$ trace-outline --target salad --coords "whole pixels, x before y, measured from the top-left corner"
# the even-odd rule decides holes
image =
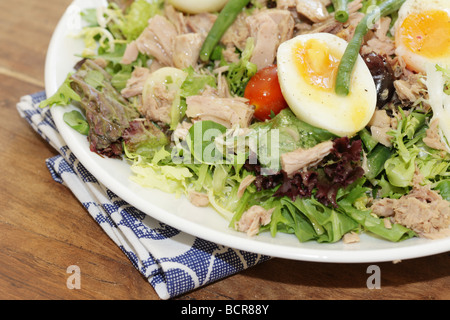
[[[147,0],[121,1],[108,1],[107,7],[89,9],[80,13],[85,24],[79,36],[85,43],[78,62],[54,95],[42,102],[41,107],[73,105],[78,108],[64,114],[64,122],[88,139],[91,151],[103,157],[128,160],[133,181],[145,188],[154,188],[188,198],[196,207],[212,207],[229,222],[229,227],[252,237],[262,232],[291,234],[301,242],[357,242],[363,232],[395,243],[414,237],[434,239],[450,236],[450,114],[446,107],[450,105],[450,1],[386,0],[329,1],[325,0],[211,0],[207,1]]]

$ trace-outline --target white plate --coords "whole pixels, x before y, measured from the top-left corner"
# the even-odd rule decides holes
[[[273,239],[268,232],[251,238],[242,233],[230,229],[227,222],[220,215],[210,208],[198,208],[192,205],[184,198],[176,198],[171,194],[167,194],[157,190],[145,189],[130,181],[131,172],[128,164],[123,161],[102,158],[90,151],[86,138],[73,130],[63,122],[62,116],[71,107],[53,107],[52,113],[58,129],[70,148],[84,166],[102,183],[120,197],[142,211],[158,220],[187,233],[225,246],[275,257],[307,261],[343,263],[362,263],[401,260],[426,256],[450,251],[450,238],[432,241],[416,238],[397,243],[393,243],[367,235],[361,235],[361,243],[349,244],[340,243],[328,244],[320,244],[315,242],[299,243],[294,235],[279,234]],[[61,19],[53,35],[47,55],[45,80],[48,97],[54,93],[80,58],[74,55],[82,52],[83,42],[73,37],[80,28],[79,12],[83,9],[103,5],[105,1],[78,0],[73,2]]]

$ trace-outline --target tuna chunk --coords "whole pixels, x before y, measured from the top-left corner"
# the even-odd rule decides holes
[[[362,8],[362,0],[354,0],[348,4],[349,17],[348,21],[344,24],[339,22],[335,19],[334,15],[328,15],[328,18],[319,22],[316,22],[311,25],[304,22],[301,23],[302,29],[300,27],[301,33],[318,33],[322,32],[335,34],[348,42],[353,37],[356,27],[361,20],[364,16],[364,13],[358,11]]]
[[[442,141],[439,132],[439,120],[437,119],[433,119],[430,124],[430,128],[426,130],[426,136],[423,140],[423,141],[428,147],[439,150],[446,151],[447,151],[447,147],[446,146]]]
[[[296,0],[279,0],[275,3],[277,3],[277,8],[285,10],[288,10],[296,7]]]
[[[311,21],[317,23],[326,20],[329,16],[329,12],[328,14],[325,4],[320,0],[297,0],[297,12]]]
[[[278,30],[278,35],[280,44],[292,38],[295,25],[294,20],[290,12],[286,10],[281,10],[274,9],[266,11],[269,16],[277,25]]]
[[[231,128],[238,125],[242,128],[248,127],[253,117],[254,109],[248,104],[246,99],[242,98],[222,98],[211,96],[198,95],[196,96],[191,96],[186,99],[187,107],[186,115],[190,118],[196,120],[211,120],[223,125],[228,128]]]
[[[400,79],[394,81],[394,86],[399,99],[401,100],[403,104],[408,105],[416,103],[422,97],[422,93],[426,90],[426,86],[424,84],[421,80],[421,74],[414,74],[410,72],[403,68],[404,71]],[[401,66],[404,62],[399,58],[399,63]]]
[[[294,28],[294,20],[289,11],[274,9],[272,10],[265,10],[251,16],[246,19],[247,24],[250,31],[250,36],[255,39],[255,47],[251,58],[251,62],[256,64],[259,70],[274,63],[275,61],[277,49],[281,43],[292,37]]]
[[[186,25],[189,30],[191,30],[191,32],[198,33],[206,37],[209,32],[211,29],[217,18],[217,16],[213,14],[209,13],[201,13],[199,14],[191,15],[186,17]]]
[[[396,128],[397,122],[396,118],[392,118],[387,114],[386,110],[376,110],[372,118],[369,123],[371,133],[373,138],[380,143],[388,147],[392,147],[392,141],[393,137],[387,133]]]
[[[137,41],[133,41],[127,45],[126,49],[121,61],[122,64],[130,64],[136,60],[138,58],[139,52],[136,42]]]
[[[122,96],[126,98],[128,98],[142,94],[143,89],[145,82],[147,78],[150,74],[150,70],[148,68],[138,67],[132,72],[131,77],[127,82],[126,88],[124,88],[121,92]]]
[[[419,236],[432,239],[440,238],[450,236],[450,202],[444,199],[435,191],[431,190],[429,186],[423,186],[415,185],[414,189],[407,195],[403,196],[399,199],[381,199],[375,201],[371,208],[373,213],[382,217],[391,217],[392,221],[405,226],[416,232]]]
[[[281,162],[282,170],[285,171],[288,176],[291,176],[295,173],[302,169],[307,168],[313,166],[317,164],[332,151],[334,145],[332,141],[327,141],[319,144],[309,149],[304,149],[300,148],[294,151],[282,154],[281,157]]]
[[[200,52],[203,42],[203,38],[200,34],[196,33],[188,33],[186,34],[178,35],[175,40],[175,43],[173,57],[173,65],[177,68],[184,69],[190,66],[196,67]]]
[[[230,27],[225,33],[221,39],[221,42],[228,48],[232,48],[235,50],[234,46],[240,49],[240,50],[244,50],[247,40],[249,36],[249,29],[246,22],[247,16],[245,13],[240,13],[236,19]]]
[[[192,190],[190,192],[189,190],[188,197],[189,201],[194,205],[198,207],[205,207],[209,206],[209,198],[207,194],[199,192]]]
[[[260,227],[269,224],[271,220],[271,216],[274,209],[267,210],[260,206],[254,205],[249,209],[245,212],[243,214],[241,218],[236,224],[236,229],[242,232],[246,232],[248,236],[254,236],[258,234]]]
[[[157,122],[166,124],[170,123],[171,119],[171,112],[172,104],[174,100],[176,92],[168,90],[164,84],[154,85],[153,94],[148,94],[144,100],[142,106],[140,106],[139,111],[149,120]]]
[[[157,15],[149,20],[149,24],[136,41],[137,49],[142,53],[155,58],[161,65],[168,66],[173,66],[173,51],[176,37],[178,34],[176,28],[169,20],[162,16]]]
[[[343,239],[342,239],[345,244],[356,243],[358,243],[360,240],[360,238],[358,234],[352,231],[353,232],[346,233],[343,237]]]
[[[180,123],[179,122],[175,130],[173,131],[172,136],[172,140],[176,142],[178,142],[186,139],[187,136],[189,132],[189,129],[193,126],[191,125],[193,124],[188,122],[184,121]]]
[[[242,181],[239,186],[237,194],[239,199],[240,198],[244,195],[244,194],[248,186],[250,186],[256,179],[256,177],[252,175],[247,175]]]
[[[291,12],[297,16],[300,15],[300,19],[305,18],[314,23],[320,22],[325,20],[331,16],[327,11],[326,7],[331,4],[331,0],[277,0],[277,8],[286,10],[290,10]]]
[[[373,213],[380,217],[390,217],[394,215],[395,214],[394,210],[394,206],[396,201],[396,199],[386,198],[382,198],[384,199],[379,199],[375,201],[371,208]]]
[[[175,27],[179,35],[180,34],[189,33],[188,28],[186,24],[186,20],[184,15],[181,11],[176,11],[174,7],[171,5],[166,4],[165,7],[164,12],[165,16]]]
[[[361,49],[361,54],[369,53],[374,52],[382,56],[390,57],[390,56],[394,55],[395,51],[395,44],[393,40],[387,36],[390,27],[391,19],[388,17],[382,17],[379,22],[371,38],[367,40],[365,45]]]

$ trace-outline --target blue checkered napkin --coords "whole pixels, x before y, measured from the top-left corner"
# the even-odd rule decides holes
[[[58,132],[48,108],[42,109],[37,105],[45,98],[45,92],[40,92],[35,94],[22,97],[17,106],[20,115],[51,145],[61,154],[46,160],[46,164],[54,180],[68,187],[82,204],[93,218],[103,229],[112,240],[119,246],[139,272],[146,277],[161,299],[169,299],[183,294],[246,269],[269,259],[269,257],[237,250],[212,243],[184,233],[165,224],[159,222],[128,204],[102,185],[83,166],[69,149]]]

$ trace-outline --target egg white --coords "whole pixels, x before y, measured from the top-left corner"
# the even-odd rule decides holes
[[[169,3],[175,8],[183,12],[191,14],[195,14],[209,12],[215,12],[219,11],[224,7],[228,0],[169,0]]]
[[[401,26],[406,18],[411,14],[425,12],[423,11],[436,10],[445,11],[448,15],[450,20],[450,0],[407,0],[400,9],[398,13],[398,18],[395,24],[394,28],[396,48],[395,52],[397,56],[404,60],[408,67],[415,72],[426,73],[426,66],[429,64],[439,64],[442,66],[450,67],[450,56],[446,57],[432,58],[423,56],[413,52],[400,40],[399,34],[401,30]]]
[[[343,97],[336,94],[334,89],[325,91],[310,84],[300,73],[295,63],[294,49],[299,42],[304,43],[310,39],[318,39],[326,43],[333,53],[338,54],[340,59],[348,45],[346,41],[334,35],[326,33],[317,33],[301,35],[281,44],[277,53],[277,61],[279,81],[283,95],[290,108],[299,119],[319,128],[325,129],[339,136],[353,136],[367,125],[372,117],[376,107],[377,96],[375,84],[371,74],[363,59],[359,56],[355,65],[351,81],[350,95]]]

